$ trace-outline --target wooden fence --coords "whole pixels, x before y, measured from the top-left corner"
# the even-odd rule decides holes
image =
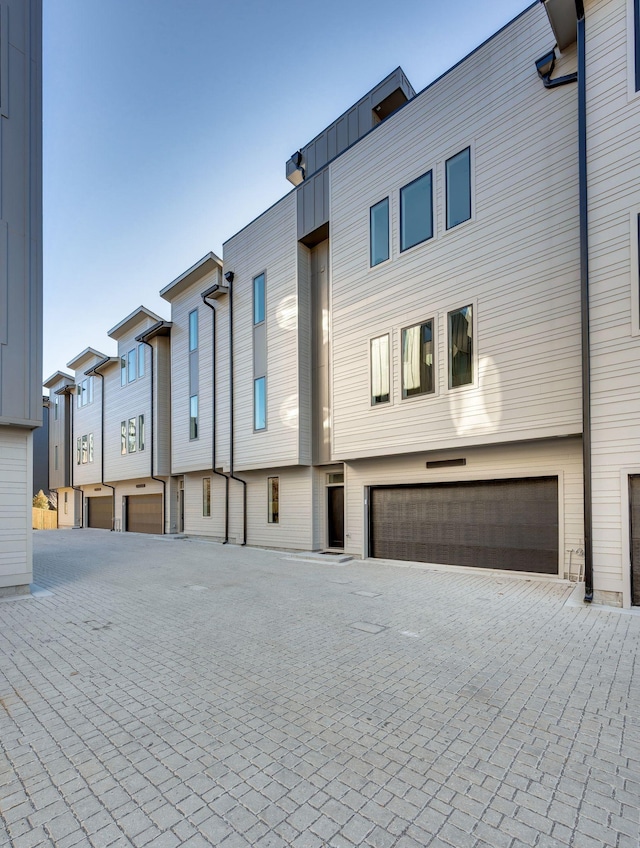
[[[57,511],[32,507],[32,528],[41,530],[44,529],[57,529]]]

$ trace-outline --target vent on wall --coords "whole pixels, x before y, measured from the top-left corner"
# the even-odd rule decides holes
[[[441,460],[427,461],[425,466],[429,469],[461,466],[466,466],[466,458],[459,458],[457,459]]]

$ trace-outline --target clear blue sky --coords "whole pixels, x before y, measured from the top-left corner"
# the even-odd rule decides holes
[[[116,347],[105,333],[141,303],[169,319],[169,306],[157,293],[211,249],[221,256],[223,242],[291,189],[285,178],[285,160],[400,64],[418,91],[528,6],[527,0],[459,0],[447,4],[438,0],[325,0],[321,3],[239,0],[44,0],[44,378],[61,368],[88,345],[110,355]]]

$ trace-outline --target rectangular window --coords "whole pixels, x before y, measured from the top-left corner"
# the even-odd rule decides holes
[[[84,434],[81,439],[81,460],[82,464],[86,464],[88,461],[88,437]]]
[[[268,487],[268,523],[279,523],[279,477],[270,477],[267,479]]]
[[[370,208],[370,264],[372,267],[389,259],[389,199],[388,197]]]
[[[371,405],[377,405],[383,403],[389,402],[390,398],[389,341],[389,334],[375,338],[371,340]]]
[[[263,273],[254,278],[253,283],[254,309],[254,317],[253,321],[254,325],[262,323],[265,319],[265,275]]]
[[[68,494],[66,491],[64,494],[64,513],[67,514],[68,510]]]
[[[81,408],[82,406],[82,384],[78,383],[76,387],[77,404],[77,408]]]
[[[127,361],[125,356],[122,356],[120,361],[121,365],[120,378],[121,376],[121,386],[127,386]]]
[[[471,218],[471,183],[470,148],[467,148],[446,161],[446,201],[447,229],[450,229]]]
[[[136,359],[136,350],[134,349],[128,352],[128,375],[127,373],[128,382],[132,382],[135,381],[136,377],[137,364]]]
[[[130,418],[128,424],[128,446],[127,444],[128,453],[132,453],[136,451],[136,418]]]
[[[448,327],[449,389],[473,383],[472,312],[472,305],[448,313]]]
[[[59,408],[59,398],[56,396],[54,399],[54,420],[58,420]]]
[[[266,428],[266,377],[261,377],[254,380],[254,430],[262,430]]]
[[[203,517],[211,517],[211,478],[205,477],[203,480]]]
[[[77,436],[76,445],[76,464],[81,464],[81,438]]]
[[[402,330],[402,397],[406,398],[427,393],[434,392],[433,343],[433,320]]]
[[[92,463],[94,459],[94,438],[93,434],[89,434],[88,439],[88,459],[89,463]]]
[[[91,375],[88,379],[88,396],[87,401],[90,405],[93,401],[94,383],[94,377]]]
[[[139,415],[138,420],[138,449],[142,452],[145,448],[145,436],[144,419],[144,415]]]
[[[57,471],[58,469],[59,457],[58,450],[58,445],[54,445],[54,470]]]
[[[198,347],[198,309],[189,312],[189,351],[195,351]]]
[[[190,397],[190,439],[193,440],[198,438],[198,396],[195,395]]]
[[[145,372],[145,345],[141,343],[138,346],[138,377],[143,377]]]
[[[401,252],[433,237],[432,179],[432,172],[430,171],[400,189],[400,212]]]
[[[127,451],[127,422],[122,420],[121,425],[121,455],[126,455]]]

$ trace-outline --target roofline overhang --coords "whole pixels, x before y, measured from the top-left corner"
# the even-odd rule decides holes
[[[114,364],[118,362],[118,357],[107,356],[92,366],[91,368],[84,372],[86,376],[93,376],[99,373],[99,370],[109,364]]]
[[[125,333],[145,318],[151,318],[156,322],[164,320],[158,315],[147,308],[141,305],[108,331],[107,335],[111,338],[117,340],[122,337]]]
[[[222,260],[214,253],[210,251],[192,266],[166,286],[160,292],[160,296],[169,302],[195,282],[218,267],[222,270],[223,266]]]
[[[559,50],[563,51],[577,40],[577,20],[581,18],[584,13],[582,0],[539,0],[544,7]]]
[[[105,354],[89,346],[67,363],[67,367],[77,370],[87,358],[94,357],[104,358]]]
[[[67,380],[73,382],[74,378],[73,376],[60,371],[56,371],[48,378],[44,381],[42,385],[47,388],[53,388],[54,385],[62,380]]]

